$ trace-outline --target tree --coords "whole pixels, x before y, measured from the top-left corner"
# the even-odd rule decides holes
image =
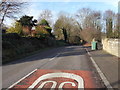
[[[47,20],[43,19],[38,23],[41,25],[49,26],[49,24]]]
[[[47,20],[50,24],[52,24],[51,19],[52,21],[52,16],[53,16],[51,11],[46,9],[47,10],[43,10],[40,14],[39,17],[39,21],[43,20],[43,19]]]
[[[104,16],[103,20],[104,19],[106,23],[106,34],[108,38],[112,37],[113,31],[113,25],[115,13],[113,11],[109,10],[107,10],[106,12],[105,10]]]
[[[97,28],[98,27],[97,23],[99,19],[100,21],[101,15],[102,14],[98,11],[94,11],[89,8],[81,8],[83,9],[79,9],[76,14],[76,16],[80,25],[82,26],[82,28],[92,27],[96,27]]]
[[[53,37],[53,35],[51,31],[52,31],[52,28],[49,26],[45,26],[44,28],[46,29],[49,34],[49,35]]]
[[[66,29],[62,28],[65,41],[66,42],[67,42],[67,38],[68,38]]]
[[[95,39],[100,40],[101,38],[101,31],[102,27],[101,22],[101,13],[98,11],[94,11],[88,8],[83,8],[79,10],[78,10],[76,14],[76,16],[78,20],[78,24],[82,25],[81,26],[80,33],[81,40],[82,39],[88,42],[91,42],[93,38],[97,38]]]
[[[38,25],[40,25],[45,28],[43,29],[47,29],[45,30],[50,34],[48,35],[53,36],[51,32],[52,30],[52,29],[49,24],[47,20],[43,19],[42,19]]]
[[[6,30],[8,34],[9,33],[16,33],[20,35],[24,34],[22,32],[22,25],[18,22],[16,21],[14,25]]]
[[[4,24],[3,24],[1,29],[2,31],[2,33],[6,33],[6,30],[9,28]]]
[[[37,20],[35,18],[33,21],[33,16],[25,16],[27,15],[23,16],[20,18],[21,19],[17,21],[20,22],[23,28],[23,31],[24,35],[31,35],[31,30],[33,26],[36,26]]]
[[[60,15],[54,26],[54,28],[55,34],[59,37],[57,38],[63,39],[66,41],[67,41],[68,33],[67,32],[69,31],[65,31],[68,29],[68,22],[66,16],[61,15],[61,17]],[[66,21],[67,21],[67,22],[66,23]],[[61,32],[61,33],[60,34],[60,32]],[[62,37],[62,36],[63,36],[64,37]],[[61,37],[61,38],[60,38],[60,37]]]
[[[115,19],[115,23],[114,34],[114,38],[120,38],[120,14],[118,13],[117,12]],[[120,5],[120,2],[119,3]]]
[[[70,43],[71,39],[70,37],[76,37],[76,36],[80,37],[79,33],[80,29],[81,29],[79,25],[75,19],[76,18],[70,17],[72,16],[67,16],[67,15],[63,13],[64,14],[60,14],[60,15],[56,22],[55,23],[54,28],[54,32],[57,37],[57,39],[61,39],[66,40],[64,41]]]
[[[82,28],[86,27],[86,24],[84,24],[86,17],[89,17],[87,16],[91,15],[92,11],[90,8],[81,8],[83,9],[79,9],[76,13],[77,14],[75,14],[78,20],[78,21]]]
[[[97,28],[91,27],[87,28],[84,28],[86,29],[82,30],[80,34],[82,39],[85,41],[89,43],[91,43],[91,42],[93,39],[94,37],[95,39],[96,40],[100,41],[101,40],[100,35],[101,37],[100,33],[95,29]]]
[[[5,17],[10,18],[16,18],[16,14],[21,13],[21,9],[22,9],[25,3],[26,2],[21,2],[17,1],[16,3],[16,0],[11,0],[13,1],[7,0],[2,0],[0,3],[0,20],[1,18],[0,26],[2,27],[3,22],[5,19]]]

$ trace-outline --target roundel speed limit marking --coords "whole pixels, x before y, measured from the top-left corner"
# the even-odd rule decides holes
[[[29,88],[34,88],[37,84],[43,80],[51,78],[59,78],[57,77],[61,78],[61,77],[73,79],[73,80],[77,81],[78,85],[78,88],[84,88],[84,82],[82,77],[74,74],[61,72],[59,73],[49,73],[42,76],[37,79]],[[43,83],[37,88],[43,88],[44,84],[47,83],[52,82],[53,83],[52,88],[56,88],[57,82],[55,81],[46,81],[43,85]],[[63,88],[64,84],[70,83],[70,85],[71,83],[73,87],[74,86],[76,85],[72,82],[62,82],[59,86],[58,88]]]
[[[40,90],[44,88],[54,89],[56,88],[60,89],[67,88],[75,88],[79,90],[79,89],[81,90],[82,87],[82,90],[84,90],[84,88],[96,88],[95,81],[94,83],[94,78],[92,78],[92,73],[90,71],[86,71],[72,70],[38,70],[36,71],[18,83],[11,88],[11,90],[14,88],[24,88],[28,90],[32,88],[32,89],[36,88],[34,89],[38,89]]]

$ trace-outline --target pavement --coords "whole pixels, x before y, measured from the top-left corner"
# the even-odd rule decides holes
[[[92,56],[92,58],[95,62],[103,74],[106,78],[106,79],[109,83],[112,88],[116,90],[120,89],[120,82],[119,73],[119,69],[118,65],[120,65],[119,60],[120,62],[120,58],[117,57],[110,54],[103,50],[94,50],[94,51],[90,49],[92,48],[88,47],[87,49],[89,53],[88,53],[91,58]],[[108,84],[107,87],[109,87]],[[106,82],[105,80],[104,82]]]

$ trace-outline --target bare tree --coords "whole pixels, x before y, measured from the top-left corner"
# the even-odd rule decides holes
[[[79,9],[76,14],[75,14],[79,22],[79,23],[82,27],[83,28],[84,27],[84,23],[82,22],[84,22],[86,17],[90,15],[92,12],[93,11],[89,8],[81,8],[83,9]]]
[[[115,13],[113,11],[109,10],[107,10],[106,12],[105,10],[104,17],[103,18],[106,23],[106,33],[107,37],[111,37],[113,32],[113,24],[115,16]]]
[[[101,15],[99,11],[94,11],[89,8],[81,8],[83,9],[79,9],[76,14],[75,14],[78,20],[78,22],[82,27],[83,28],[90,27],[91,26],[95,26],[97,21],[98,21],[98,18],[99,20]]]
[[[95,38],[100,39],[101,31],[101,27],[102,29],[101,24],[101,13],[98,11],[94,11],[88,8],[83,8],[79,10],[78,10],[76,14],[76,16],[78,20],[78,24],[81,25],[80,37],[86,41],[89,42],[91,42],[92,38]]]
[[[47,10],[43,10],[40,14],[39,17],[39,21],[41,21],[43,19],[47,20],[51,25],[52,21],[50,20],[52,20],[52,16],[53,16],[51,11],[46,9]]]
[[[112,10],[108,10],[104,12],[104,20],[109,19],[110,17],[112,20],[115,14]]]
[[[11,18],[15,18],[16,16],[16,14],[20,13],[22,8],[25,3],[26,2],[22,2],[14,0],[2,0],[2,2],[0,2],[0,21],[1,19],[0,26],[2,27],[3,22],[5,19],[5,17]]]

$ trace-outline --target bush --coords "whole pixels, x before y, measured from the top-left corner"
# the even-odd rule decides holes
[[[15,22],[15,24],[11,27],[6,30],[8,34],[9,33],[16,33],[20,35],[22,35],[22,26],[19,22]]]
[[[94,39],[92,38],[96,38],[96,40],[101,40],[101,32],[97,30],[93,27],[94,28],[87,28],[81,31],[81,39],[82,39],[87,42],[90,43],[92,43],[90,42]]]
[[[69,39],[69,43],[72,44],[76,44],[76,45],[80,44],[80,39],[81,41],[80,37],[76,36],[71,36]]]

